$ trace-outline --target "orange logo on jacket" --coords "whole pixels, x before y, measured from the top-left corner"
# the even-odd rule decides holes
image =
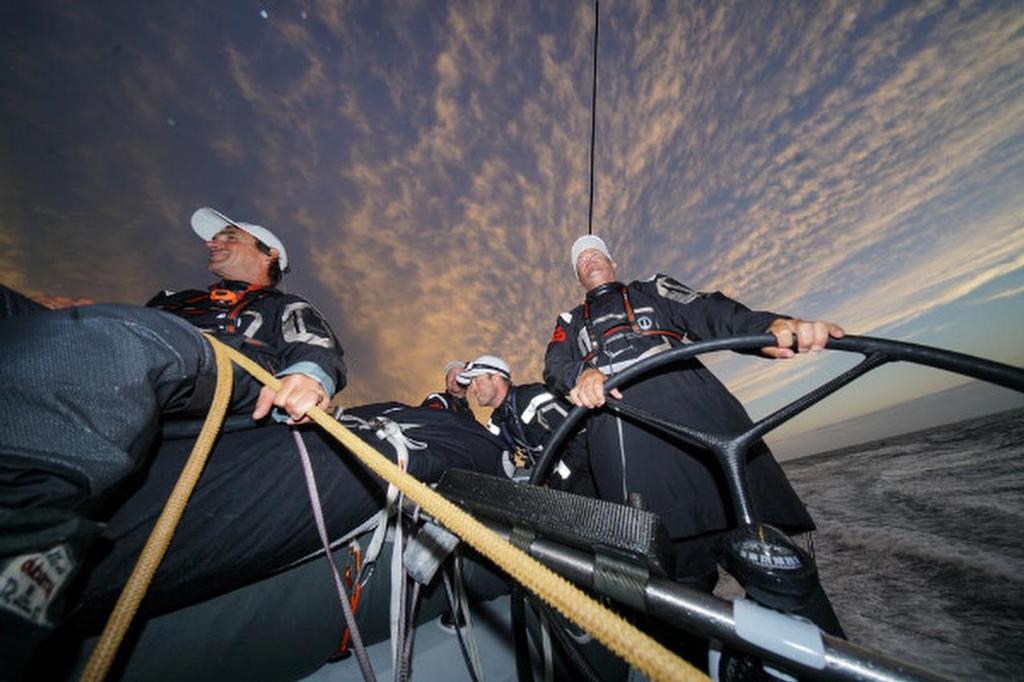
[[[550,343],[560,343],[565,341],[567,337],[565,330],[559,325],[557,325],[553,333]]]

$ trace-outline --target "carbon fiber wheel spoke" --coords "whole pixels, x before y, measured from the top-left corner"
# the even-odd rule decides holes
[[[679,439],[691,445],[710,449],[714,447],[717,440],[713,435],[690,427],[685,425],[672,422],[626,402],[609,396],[606,400],[606,405],[612,410],[632,418],[637,421],[654,427],[668,435]]]

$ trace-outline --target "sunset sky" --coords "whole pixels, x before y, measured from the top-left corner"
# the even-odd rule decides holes
[[[594,7],[592,2],[33,2],[5,2],[0,21],[0,110],[5,138],[0,163],[0,281],[24,292],[88,296],[100,301],[143,303],[158,290],[206,286],[205,249],[187,225],[192,211],[204,205],[272,229],[285,241],[293,267],[286,289],[309,298],[329,318],[346,350],[351,379],[342,401],[351,404],[390,399],[416,403],[440,385],[444,362],[490,352],[506,357],[518,382],[538,381],[555,318],[583,296],[570,271],[569,246],[587,227]],[[720,290],[754,308],[840,322],[850,333],[908,340],[1024,365],[1024,6],[1019,2],[648,2],[604,0],[600,7],[594,232],[607,240],[624,280],[665,272],[699,290]],[[757,416],[852,363],[854,357],[836,353],[786,362],[718,356],[708,362]],[[960,380],[944,373],[888,370],[808,415],[799,428],[810,428],[948,387]]]

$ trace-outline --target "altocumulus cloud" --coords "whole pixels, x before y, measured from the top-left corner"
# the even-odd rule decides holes
[[[543,352],[556,315],[581,299],[568,264],[567,246],[586,229],[593,4],[581,3],[429,3],[424,6],[322,3],[303,13],[281,6],[265,17],[219,5],[183,12],[176,3],[150,3],[108,14],[93,6],[38,3],[33,22],[12,23],[2,53],[16,75],[2,111],[18,124],[19,146],[3,161],[4,215],[0,225],[5,281],[24,288],[139,302],[158,288],[203,283],[202,250],[185,226],[190,210],[205,203],[280,231],[297,266],[288,288],[309,295],[333,321],[351,355],[352,381],[344,400],[418,399],[440,385],[439,369],[446,359],[494,351],[507,357],[520,380],[539,380]],[[929,316],[981,293],[990,301],[1020,301],[1024,167],[1021,156],[1024,20],[1017,8],[996,3],[879,7],[872,3],[800,4],[602,2],[594,231],[606,237],[626,278],[666,272],[701,290],[719,289],[757,308],[836,320],[863,335]],[[715,366],[747,400],[802,382],[807,371],[761,363],[753,369],[715,360]],[[54,246],[42,248],[34,237],[41,229]]]

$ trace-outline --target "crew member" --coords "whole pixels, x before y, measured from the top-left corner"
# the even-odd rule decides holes
[[[507,475],[516,480],[527,480],[536,457],[541,453],[550,435],[566,417],[571,408],[567,402],[555,396],[542,383],[513,384],[508,364],[502,358],[492,355],[482,355],[467,365],[458,375],[458,382],[467,387],[480,406],[493,408],[487,426],[490,431],[504,440],[508,447],[503,463]],[[592,494],[593,488],[588,467],[585,443],[582,430],[569,442],[548,483],[552,487],[571,490],[580,494]]]
[[[625,285],[616,279],[616,266],[604,241],[590,235],[577,239],[570,252],[576,277],[587,293],[583,304],[559,316],[545,356],[544,380],[554,393],[568,396],[571,403],[597,409],[605,403],[604,380],[647,357],[695,341],[740,334],[773,333],[779,345],[761,350],[771,358],[792,358],[794,339],[799,352],[821,350],[829,337],[842,337],[843,329],[831,323],[793,319],[769,312],[753,311],[720,293],[700,293],[663,274]],[[623,503],[636,492],[648,509],[660,515],[676,548],[675,579],[709,591],[717,584],[716,547],[723,532],[735,526],[729,492],[713,458],[707,453],[679,442],[606,411],[596,411],[588,419],[587,432],[591,469],[600,497]],[[706,367],[695,359],[681,367],[659,373],[611,395],[620,399],[625,392],[631,405],[659,415],[678,415],[682,424],[717,432],[739,432],[752,424],[743,407]],[[814,529],[813,522],[764,442],[760,442],[749,454],[747,476],[755,508],[761,519],[791,533]],[[829,606],[828,617],[814,618],[822,627],[841,633]]]
[[[466,387],[458,383],[458,375],[467,365],[464,361],[455,360],[447,363],[444,367],[443,372],[445,379],[445,390],[443,391],[429,394],[420,405],[424,407],[448,411],[459,416],[475,419],[473,413],[466,397]]]
[[[193,229],[207,241],[210,270],[222,280],[208,290],[158,295],[148,308],[120,305],[98,305],[34,312],[31,305],[3,306],[18,319],[0,320],[0,585],[5,585],[0,601],[0,670],[17,680],[36,648],[62,617],[65,594],[86,560],[107,517],[143,467],[165,419],[203,416],[211,403],[216,377],[213,349],[198,329],[208,330],[283,378],[280,392],[267,389],[236,367],[229,411],[261,419],[277,406],[296,424],[312,406],[326,406],[330,395],[346,383],[341,348],[323,318],[304,300],[272,288],[288,265],[284,246],[268,229],[231,221],[212,209],[199,209],[192,218]]]
[[[207,243],[209,271],[220,279],[205,290],[165,291],[152,298],[146,305],[175,314],[241,351],[282,379],[282,388],[277,393],[266,387],[260,388],[253,415],[254,419],[260,419],[268,414],[273,405],[291,414],[303,414],[313,406],[326,408],[331,396],[346,385],[346,373],[342,349],[326,320],[309,302],[298,296],[281,292],[276,286],[289,269],[287,253],[283,244],[271,231],[262,226],[232,220],[212,208],[202,207],[191,218],[192,229]]]

